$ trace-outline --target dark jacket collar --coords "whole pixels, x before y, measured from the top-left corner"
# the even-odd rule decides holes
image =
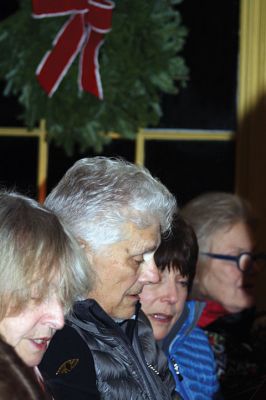
[[[90,327],[90,331],[91,329],[96,334],[97,332],[106,333],[107,330],[112,331],[121,328],[131,342],[133,337],[134,332],[137,327],[137,323],[141,304],[138,302],[135,309],[135,319],[127,319],[119,323],[115,322],[103,309],[94,299],[87,299],[82,301],[77,301],[74,305],[73,312],[67,316],[67,321],[69,324],[74,323],[82,328],[86,330],[86,327]]]

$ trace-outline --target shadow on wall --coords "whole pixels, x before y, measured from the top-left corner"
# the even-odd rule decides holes
[[[260,99],[255,106],[243,119],[239,126],[236,142],[237,156],[236,173],[237,193],[250,201],[255,210],[259,219],[256,239],[257,239],[258,248],[266,250],[266,93]],[[266,310],[266,298],[265,294],[266,280],[266,270],[264,270],[259,277],[257,290],[258,296],[258,307],[262,309]]]

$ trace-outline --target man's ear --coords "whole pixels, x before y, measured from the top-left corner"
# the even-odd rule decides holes
[[[81,248],[85,249],[86,247],[86,242],[82,239],[78,238],[78,240],[77,240]]]
[[[79,245],[85,252],[89,262],[92,263],[92,252],[89,244],[84,239],[78,238],[77,240],[79,244]]]

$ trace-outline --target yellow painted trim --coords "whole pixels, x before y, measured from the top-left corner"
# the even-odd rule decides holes
[[[265,24],[266,12],[266,0],[241,0],[240,5],[240,42],[239,65],[238,109],[237,113],[239,123],[242,121],[246,114],[254,108],[259,98],[265,93],[266,87],[266,28]]]
[[[38,187],[38,200],[42,203],[44,202],[47,192],[47,184],[48,162],[48,148],[46,128],[45,120],[41,120],[40,125],[39,139],[38,152],[38,177],[37,181]]]
[[[195,141],[200,140],[207,140],[211,141],[216,140],[220,141],[223,140],[227,141],[228,140],[232,140],[234,136],[234,132],[228,131],[219,131],[185,130],[174,130],[165,129],[161,130],[143,130],[138,133],[146,140],[191,140]]]
[[[209,130],[191,130],[169,129],[143,129],[138,132],[136,136],[136,141],[140,137],[146,140],[211,140],[209,141],[217,140],[221,141],[233,140],[235,135],[234,131]],[[113,132],[109,132],[107,135],[113,139],[120,139],[129,140],[122,137],[117,133]]]
[[[4,127],[0,128],[0,136],[5,136],[10,137],[8,136],[15,137],[39,137],[40,133],[39,129],[35,129],[31,131],[26,130],[28,129],[22,128],[7,128]]]
[[[136,137],[135,156],[135,164],[142,165],[144,165],[145,157],[145,140],[143,135],[143,131],[139,131]]]
[[[161,140],[184,141],[230,141],[234,139],[235,133],[231,131],[216,131],[212,130],[208,131],[196,130],[185,130],[163,129],[159,129],[155,130],[140,130],[137,135],[136,140],[136,144],[135,163],[141,165],[145,165],[145,140]]]
[[[250,198],[255,196],[252,186],[253,178],[252,176],[255,163],[253,149],[256,145],[254,141],[260,141],[259,147],[264,146],[262,138],[262,132],[264,128],[259,126],[262,123],[258,117],[258,107],[262,107],[262,101],[265,102],[266,84],[266,4],[266,0],[241,0],[240,5],[240,44],[239,61],[237,119],[238,119],[238,131],[236,147],[236,192],[245,197]]]
[[[145,165],[145,140],[157,140],[190,141],[232,141],[235,137],[235,131],[208,130],[195,130],[165,129],[141,129],[137,134],[135,140],[135,163],[141,165]],[[117,133],[113,132],[109,132],[107,135],[113,139],[124,139]]]
[[[165,140],[206,141],[228,141],[234,139],[234,132],[228,131],[217,131],[187,130],[163,129],[143,129],[138,132],[135,139],[135,163],[141,165],[145,165],[145,144],[146,140]],[[24,128],[0,128],[0,136],[25,137],[36,137],[39,139],[38,144],[38,171],[37,175],[38,199],[41,203],[44,201],[46,194],[48,167],[48,147],[45,120],[41,120],[39,128],[29,131]],[[113,139],[124,139],[117,133],[109,131],[108,136]]]
[[[44,201],[46,194],[47,175],[48,167],[48,146],[46,138],[46,134],[45,121],[41,120],[39,129],[34,129],[30,131],[25,128],[21,128],[3,127],[0,128],[0,136],[9,137],[19,137],[38,138],[38,158],[37,177],[38,199],[41,203]]]

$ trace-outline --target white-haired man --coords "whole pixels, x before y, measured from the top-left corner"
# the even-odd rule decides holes
[[[153,256],[160,243],[161,235],[169,230],[176,205],[175,197],[144,168],[122,160],[102,157],[95,157],[80,160],[68,171],[46,200],[46,206],[55,211],[72,230],[84,249],[95,273],[95,284],[87,298],[76,303],[73,312],[67,317],[66,326],[53,340],[41,367],[41,371],[55,399],[73,400],[98,399],[130,400],[145,399],[164,399],[179,398],[174,391],[175,386],[163,355],[156,347],[151,328],[140,308],[139,297],[144,285],[159,281],[159,274]]]

